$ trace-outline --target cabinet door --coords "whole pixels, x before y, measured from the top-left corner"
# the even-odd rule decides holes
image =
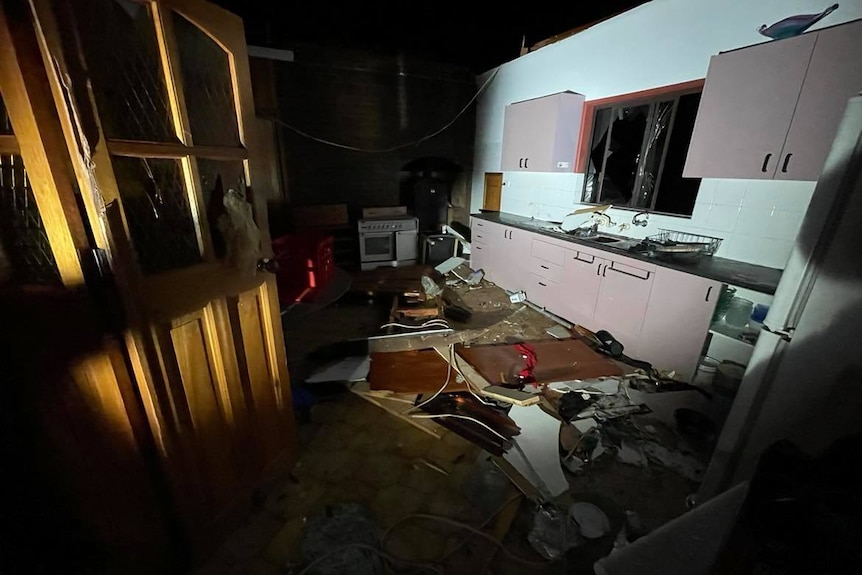
[[[555,126],[559,104],[559,100],[555,95],[509,104],[505,111],[501,170],[508,171],[542,171],[542,167],[550,162],[551,150],[554,144]]]
[[[650,270],[624,263],[612,258],[601,267],[601,282],[594,315],[591,330],[606,330],[625,346],[624,354],[638,359],[641,330],[649,301],[653,281],[654,267]]]
[[[815,34],[806,34],[798,37],[769,42],[713,56],[711,59],[683,173],[683,177],[702,177],[764,179],[772,179],[778,166],[782,148],[788,132],[815,42]]]
[[[499,268],[500,281],[497,283],[508,290],[515,292],[522,290],[526,291],[529,285],[528,271],[531,263],[531,249],[534,233],[521,229],[505,226],[499,252],[495,256],[495,267]]]
[[[599,258],[594,255],[569,249],[564,266],[560,298],[560,311],[555,313],[572,322],[589,327],[594,315],[602,278],[600,274],[606,260]]]
[[[527,287],[526,291],[529,301],[536,305],[547,309],[553,312],[559,299],[558,295],[561,289],[560,284],[550,279],[539,276],[535,274],[527,273]]]
[[[776,179],[813,181],[817,180],[834,139],[848,100],[862,90],[862,20],[818,31],[815,47],[780,160],[777,165]]]
[[[720,282],[665,268],[659,267],[656,271],[648,307],[641,331],[640,358],[653,364],[655,368],[662,370],[676,370],[680,376],[690,382],[696,369],[709,328],[712,315],[721,290]]]

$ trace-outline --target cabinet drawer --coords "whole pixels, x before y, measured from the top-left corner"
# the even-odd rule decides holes
[[[527,297],[529,301],[541,307],[554,307],[558,297],[559,289],[559,284],[552,280],[541,277],[535,274],[530,274],[529,284],[527,290]]]
[[[558,283],[562,281],[563,275],[564,267],[536,257],[531,258],[530,272],[533,274],[542,278],[551,280]]]
[[[567,249],[539,240],[534,240],[532,246],[532,255],[536,258],[561,266],[564,264]]]

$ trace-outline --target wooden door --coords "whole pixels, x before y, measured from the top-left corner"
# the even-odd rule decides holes
[[[494,211],[499,211],[501,208],[501,201],[503,181],[503,173],[485,173],[484,182],[483,209]]]
[[[122,565],[123,573],[163,572],[175,538],[167,511],[169,505],[156,465],[153,441],[127,364],[113,287],[107,276],[97,273],[101,258],[79,205],[80,195],[39,43],[36,23],[27,2],[1,2],[0,7],[0,285],[0,394],[0,457],[4,470],[2,484],[7,495],[0,504],[1,570],[11,572],[78,572]]]
[[[748,179],[772,179],[775,174],[783,144],[787,135],[814,45],[815,34],[806,35],[762,44],[717,55],[711,58],[683,173],[683,177],[743,178]]]
[[[818,179],[833,142],[848,99],[862,92],[862,68],[859,64],[862,59],[862,20],[818,31],[813,53],[775,175],[775,179],[814,181]]]
[[[251,506],[254,490],[291,464],[295,454],[294,422],[275,277],[257,268],[258,260],[271,255],[266,212],[266,196],[271,194],[253,107],[243,26],[239,17],[202,0],[161,0],[149,3],[112,0],[37,2],[47,50],[61,56],[53,86],[65,116],[66,137],[76,160],[89,223],[97,242],[104,242],[120,292],[125,319],[123,338],[135,385],[171,496],[173,513],[196,558],[204,556]],[[234,198],[239,210],[228,214],[222,196]]]

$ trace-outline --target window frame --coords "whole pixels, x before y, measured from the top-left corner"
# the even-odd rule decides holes
[[[586,174],[589,167],[589,157],[591,145],[594,135],[594,126],[596,115],[599,111],[616,107],[629,107],[647,104],[653,104],[659,101],[674,100],[675,104],[669,126],[668,135],[672,132],[676,115],[677,104],[680,97],[691,94],[702,92],[705,82],[705,78],[655,88],[598,99],[585,101],[575,168],[575,172],[584,175],[584,186],[586,186]],[[625,205],[613,205],[617,209],[636,211],[644,211],[677,217],[690,217],[690,215],[662,212],[658,212],[654,209],[658,196],[656,192],[649,207],[636,207]],[[660,191],[661,180],[667,148],[662,153],[659,175],[656,182],[656,189]],[[582,186],[578,202],[591,205],[598,205],[602,202],[589,202],[584,199],[585,188]],[[654,111],[651,107],[650,116],[651,121]],[[636,183],[641,181],[639,177]]]

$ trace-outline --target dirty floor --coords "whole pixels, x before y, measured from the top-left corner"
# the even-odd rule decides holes
[[[597,504],[611,520],[611,533],[571,549],[561,560],[549,563],[528,540],[538,509],[522,494],[484,451],[450,431],[438,439],[387,413],[341,386],[321,387],[298,386],[315,368],[314,353],[334,343],[367,337],[386,317],[388,306],[368,300],[346,298],[304,317],[284,319],[288,358],[298,400],[303,403],[297,411],[302,453],[291,475],[269,493],[263,504],[194,575],[239,574],[266,575],[307,573],[306,551],[316,557],[344,545],[383,540],[382,548],[392,559],[390,564],[417,573],[477,574],[554,573],[593,574],[592,562],[610,552],[628,511],[636,513],[647,532],[685,512],[685,498],[697,487],[679,475],[655,465],[643,469],[620,463],[609,457],[597,460],[577,474],[567,474],[572,489],[560,500],[561,508],[576,500]],[[349,551],[333,553],[318,573],[365,573],[371,557],[360,544]],[[502,540],[499,547],[488,541],[490,535]],[[339,558],[347,560],[350,567],[335,565]]]

